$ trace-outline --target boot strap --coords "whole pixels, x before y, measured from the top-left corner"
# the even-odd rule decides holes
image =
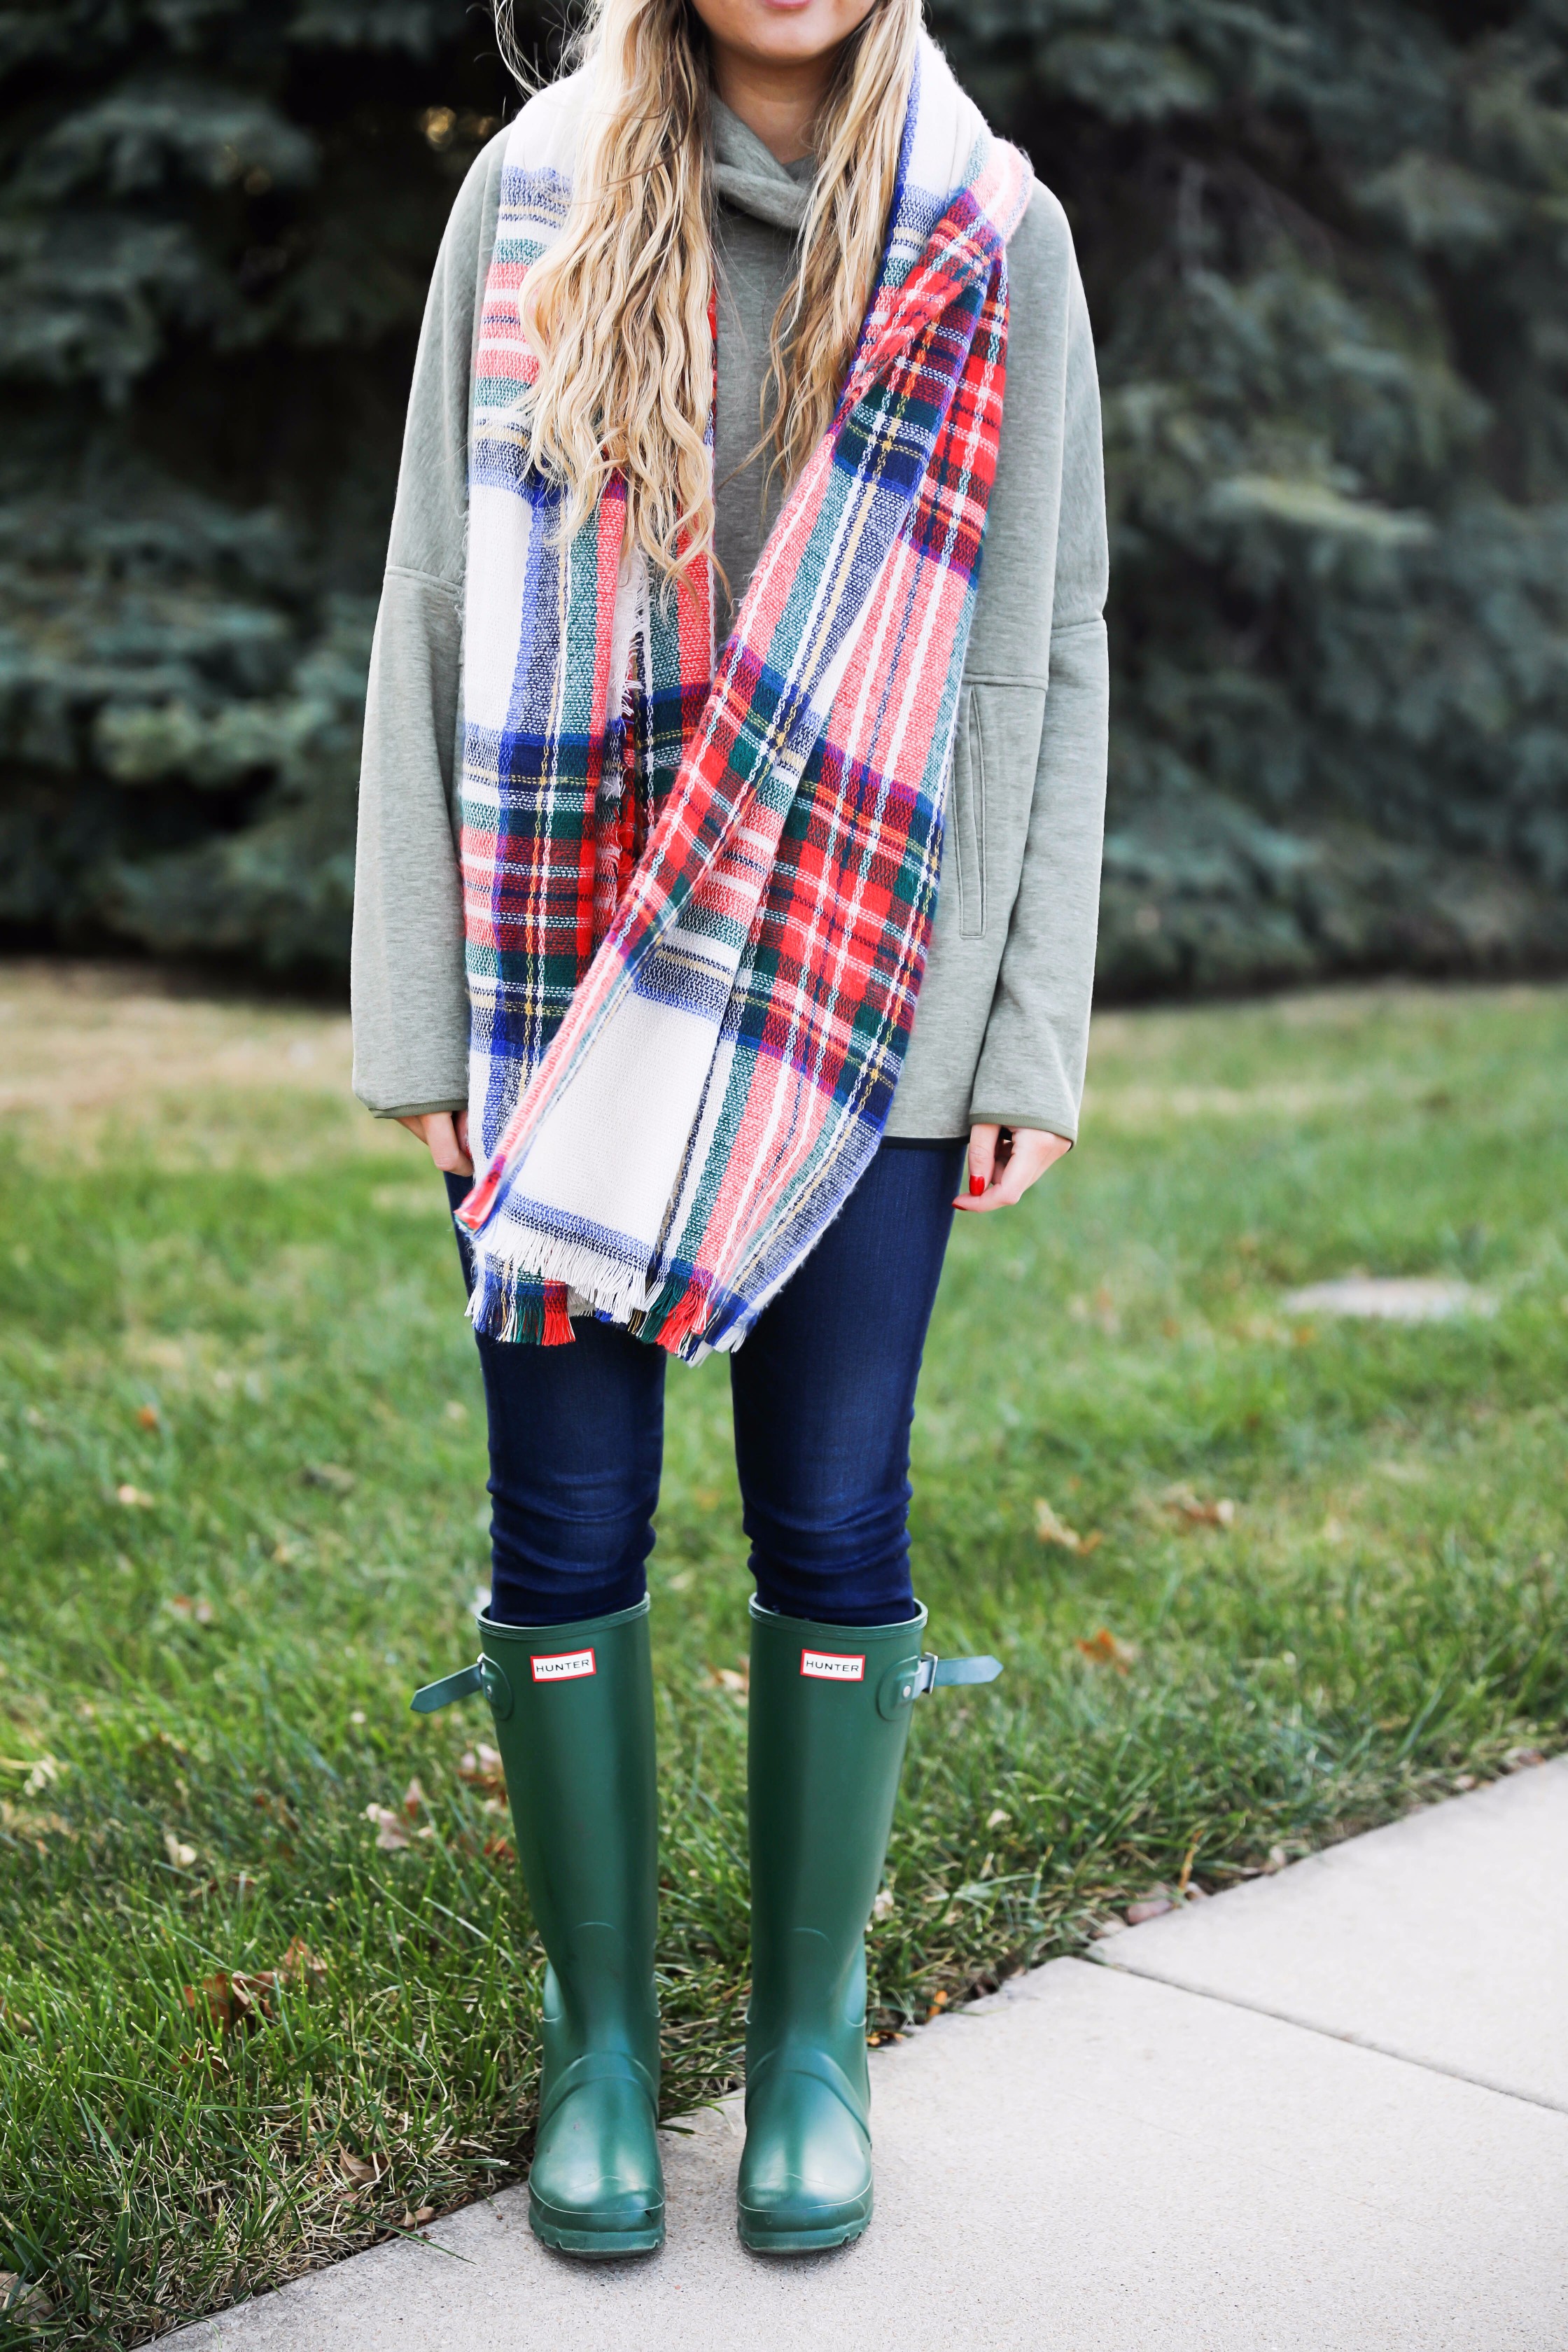
[[[1003,1671],[1002,1662],[990,1655],[958,1658],[943,1658],[929,1652],[921,1657],[912,1696],[918,1697],[934,1687],[987,1684],[997,1678]]]
[[[541,2106],[538,2121],[541,2127],[554,2114],[567,2096],[590,2083],[603,2081],[622,2081],[642,2091],[657,2113],[657,2090],[648,2070],[626,2053],[612,2051],[584,2053],[572,2062],[552,2085]]]
[[[411,1710],[424,1714],[431,1714],[453,1703],[481,1692],[489,1698],[497,1720],[505,1721],[512,1712],[512,1694],[503,1669],[494,1660],[483,1655],[471,1665],[416,1690],[411,1700]]]
[[[952,1685],[985,1684],[994,1680],[1004,1671],[1000,1661],[989,1655],[968,1658],[942,1658],[929,1652],[917,1658],[906,1658],[889,1667],[884,1675],[876,1697],[879,1711],[887,1720],[896,1720],[907,1707],[931,1689]]]

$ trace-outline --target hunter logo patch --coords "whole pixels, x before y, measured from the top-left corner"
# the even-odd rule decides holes
[[[533,1656],[531,1660],[532,1679],[536,1683],[560,1682],[594,1675],[596,1671],[595,1650],[590,1648],[572,1652]]]
[[[804,1677],[838,1682],[858,1683],[863,1681],[865,1673],[865,1654],[847,1654],[823,1653],[805,1648],[802,1650],[801,1673]]]

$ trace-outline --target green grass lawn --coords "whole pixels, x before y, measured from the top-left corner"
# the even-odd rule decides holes
[[[46,2288],[47,2340],[121,2347],[517,2175],[529,2151],[539,1964],[493,1791],[461,1763],[489,1727],[477,1706],[416,1719],[409,1691],[473,1655],[468,1613],[486,1570],[481,1397],[439,1185],[409,1139],[369,1123],[341,1097],[342,1024],[319,1016],[167,1005],[153,1052],[50,982],[0,974],[0,1051],[26,1064],[0,1165],[0,2264]],[[916,1441],[916,1573],[939,1651],[992,1648],[1007,1664],[997,1686],[921,1702],[871,1951],[878,2028],[889,2032],[1058,1952],[1160,1884],[1212,1890],[1561,1745],[1568,1709],[1568,994],[1399,990],[1100,1021],[1083,1146],[1013,1215],[959,1222],[929,1350]],[[722,1361],[670,1370],[668,1466],[652,1581],[665,1802],[661,1966],[670,2113],[735,2084],[747,1967],[743,1792],[745,1577]],[[1282,1303],[1291,1286],[1354,1270],[1463,1276],[1496,1296],[1497,1314],[1412,1328],[1308,1318]],[[182,1076],[180,1022],[202,1029]]]

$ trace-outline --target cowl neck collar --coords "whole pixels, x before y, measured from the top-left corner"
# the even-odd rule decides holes
[[[780,163],[754,132],[716,96],[710,101],[716,186],[721,200],[770,225],[795,234],[804,220],[816,168],[811,155],[787,166]]]

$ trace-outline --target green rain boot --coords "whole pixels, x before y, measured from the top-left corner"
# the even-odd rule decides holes
[[[738,2184],[741,2240],[754,2252],[803,2252],[836,2246],[861,2235],[872,2214],[864,1933],[881,1877],[913,1702],[935,1684],[991,1681],[1002,1669],[994,1658],[940,1661],[921,1652],[926,1611],[904,1623],[855,1628],[803,1622],[764,1611],[752,1600],[749,1719],[749,1775],[752,1985],[747,2020],[746,2134]]]
[[[513,1626],[479,1616],[483,1657],[473,1666],[416,1693],[413,1706],[424,1713],[482,1689],[489,1699],[505,1769],[520,1864],[548,1961],[543,1986],[541,2100],[535,2152],[529,2182],[531,2227],[545,2245],[583,2257],[615,2258],[655,2250],[664,2240],[664,2189],[656,2131],[659,2074],[658,2019],[654,1971],[658,1889],[655,1739],[647,1599],[630,1610],[561,1626]]]

